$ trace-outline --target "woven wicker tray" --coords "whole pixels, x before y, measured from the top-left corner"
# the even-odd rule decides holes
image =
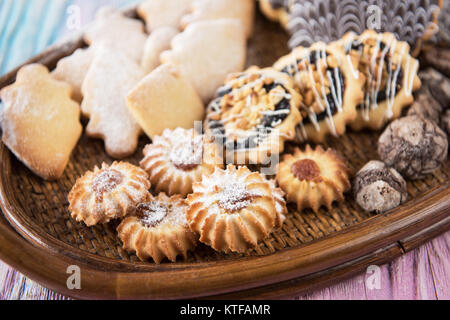
[[[113,162],[105,153],[102,141],[82,137],[62,178],[55,182],[46,182],[34,175],[13,156],[4,145],[0,143],[0,203],[3,213],[0,217],[0,258],[26,275],[55,291],[77,298],[180,298],[203,297],[228,298],[279,298],[293,296],[337,281],[363,270],[369,265],[387,262],[450,228],[450,165],[448,161],[442,168],[423,180],[408,183],[409,202],[394,210],[377,216],[364,213],[348,195],[344,203],[334,205],[331,211],[321,209],[318,214],[308,210],[298,214],[293,206],[283,228],[246,255],[235,254],[227,255],[218,253],[202,245],[184,261],[159,265],[140,262],[135,255],[126,254],[115,232],[116,223],[89,228],[71,219],[67,210],[67,195],[77,178],[103,161]],[[270,66],[277,58],[289,52],[287,45],[288,37],[284,31],[257,14],[255,35],[249,41],[248,65]],[[327,144],[347,159],[351,170],[355,172],[368,161],[377,158],[375,147],[380,132],[349,133],[343,137],[329,140]],[[50,49],[30,61],[43,63],[52,69],[58,60],[84,45],[82,40],[76,40]],[[76,264],[81,268],[82,290],[69,290],[66,285],[67,267]],[[138,152],[127,161],[137,164],[142,156],[142,147],[150,141],[141,137]],[[0,79],[0,88],[10,84],[15,78],[16,70]]]

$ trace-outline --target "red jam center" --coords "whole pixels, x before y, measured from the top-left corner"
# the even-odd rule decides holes
[[[316,163],[316,162],[310,159],[305,159],[297,161],[291,166],[291,171],[294,176],[299,180],[302,181],[304,180],[309,181],[316,180],[321,177],[320,176],[320,169]]]

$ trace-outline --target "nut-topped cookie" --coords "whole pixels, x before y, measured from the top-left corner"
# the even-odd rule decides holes
[[[447,158],[448,146],[447,135],[433,121],[416,116],[409,116],[393,121],[386,129],[380,137],[378,143],[378,153],[381,159],[388,165],[393,167],[404,176],[410,179],[422,179],[427,175],[438,169]]]
[[[351,65],[345,57],[342,50],[335,46],[327,45],[323,43],[317,43],[309,48],[298,47],[275,63],[274,68],[290,76],[294,82],[296,91],[302,96],[303,100],[299,108],[304,120],[297,126],[297,139],[301,142],[309,140],[319,143],[324,141],[327,135],[339,136],[345,133],[347,123],[353,121],[356,116],[356,106],[362,102],[363,95],[362,88],[364,81],[364,76],[357,71],[353,70]]]
[[[360,71],[366,78],[364,89],[364,101],[357,107],[358,115],[351,125],[351,129],[358,130],[365,128],[376,130],[384,126],[388,121],[398,118],[404,108],[414,102],[412,92],[420,88],[421,82],[417,75],[419,64],[417,60],[411,57],[409,45],[405,42],[398,41],[392,33],[378,33],[372,30],[368,30],[359,36],[352,33],[348,34],[335,44],[342,47],[347,55],[346,59],[351,62],[355,72]]]
[[[226,148],[227,161],[242,164],[246,163],[261,164],[274,153],[282,152],[284,148],[284,141],[293,139],[295,135],[295,127],[301,119],[298,109],[301,98],[295,91],[289,77],[271,68],[261,69],[253,67],[244,72],[231,75],[225,84],[217,91],[217,97],[208,107],[206,122],[206,132]]]

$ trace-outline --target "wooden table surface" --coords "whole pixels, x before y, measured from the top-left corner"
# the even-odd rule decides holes
[[[388,264],[380,266],[373,266],[364,273],[330,287],[322,289],[300,297],[292,297],[298,299],[450,299],[450,231],[408,253]],[[118,7],[131,5],[140,1],[134,0],[0,0],[0,76],[4,74],[53,43],[77,31],[78,26],[82,27],[93,18],[97,8],[106,4]],[[0,300],[7,299],[25,299],[58,300],[67,298],[44,288],[9,267],[0,261]],[[78,20],[76,15],[80,13]]]

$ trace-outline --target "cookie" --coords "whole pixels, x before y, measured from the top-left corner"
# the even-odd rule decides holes
[[[433,121],[415,116],[409,116],[393,121],[386,129],[380,137],[378,143],[378,152],[380,159],[390,166],[394,168],[405,177],[412,179],[420,179],[433,172],[438,169],[447,158],[448,145],[447,136]]]
[[[173,130],[166,129],[161,136],[154,136],[152,144],[147,145],[144,150],[144,158],[140,163],[141,167],[149,174],[150,180],[156,192],[164,192],[169,195],[180,194],[184,196],[191,193],[193,183],[200,181],[203,174],[211,174],[217,166],[223,167],[223,159],[215,144],[209,142],[204,135],[198,133],[193,129],[186,130],[181,128]]]
[[[292,83],[288,76],[271,68],[261,69],[253,67],[244,72],[231,75],[224,85],[217,92],[217,97],[208,107],[205,125],[207,134],[213,137],[216,142],[225,148],[226,156],[226,162],[240,164],[265,164],[270,157],[283,151],[285,141],[295,138],[295,126],[302,120],[298,108],[302,98],[294,91]]]
[[[171,27],[179,29],[182,17],[189,12],[191,5],[194,0],[147,0],[138,5],[137,11],[138,15],[146,22],[146,28],[150,33],[161,27]]]
[[[151,138],[157,135],[161,135],[165,129],[175,129],[179,127],[187,129],[193,128],[195,121],[202,121],[205,111],[202,101],[193,87],[186,77],[182,75],[178,68],[167,64],[163,64],[157,68],[134,87],[129,93],[127,97],[127,104],[136,121],[140,124],[147,135]]]
[[[394,169],[387,166],[383,162],[373,160],[366,164],[356,175],[353,185],[353,193],[357,204],[367,212],[381,213],[395,208],[406,201],[408,196],[406,183],[402,176]]]
[[[142,131],[139,125],[133,117],[126,104],[126,95],[145,75],[138,64],[120,52],[111,50],[105,47],[101,47],[96,50],[96,55],[87,74],[82,86],[82,91],[84,98],[81,107],[84,114],[90,118],[86,130],[87,135],[94,138],[104,139],[106,152],[112,157],[120,159],[128,156],[134,153],[137,146],[138,138]]]
[[[331,210],[333,201],[344,201],[344,192],[349,190],[351,186],[349,180],[349,176],[350,172],[343,159],[332,149],[324,150],[319,146],[314,149],[307,145],[305,151],[296,148],[293,154],[288,154],[284,156],[278,167],[276,179],[281,188],[286,194],[288,202],[292,202],[297,204],[297,208],[300,212],[306,208],[312,208],[316,213],[322,205]]]
[[[102,7],[98,12],[95,21],[88,26],[84,34],[84,39],[86,43],[90,45],[107,47],[114,51],[119,51],[125,54],[130,58],[137,62],[141,61],[145,43],[147,36],[144,31],[144,26],[142,22],[138,20],[125,17],[120,10],[109,7]]]
[[[153,70],[160,65],[160,57],[161,53],[165,51],[170,49],[170,44],[173,37],[179,33],[178,29],[171,27],[160,27],[152,32],[148,38],[145,44],[144,51],[141,63],[142,68],[146,73],[150,73]]]
[[[95,166],[94,171],[89,171],[76,181],[76,183],[68,195],[69,208],[72,218],[79,222],[82,221],[88,226],[92,226],[101,223],[106,223],[114,219],[121,218],[134,213],[136,205],[137,205],[149,197],[150,182],[145,171],[137,167],[125,162],[115,162],[110,166],[104,163],[101,169]]]
[[[293,0],[259,0],[260,8],[263,14],[272,21],[281,23],[282,26],[286,27],[289,21],[290,17],[290,4]]]
[[[354,68],[364,74],[366,78],[364,89],[364,101],[357,107],[358,115],[350,125],[353,130],[359,130],[366,128],[377,130],[381,128],[389,121],[400,117],[403,109],[414,101],[412,93],[421,87],[421,83],[417,74],[420,62],[410,56],[410,46],[405,42],[398,41],[392,33],[378,33],[372,30],[367,30],[359,36],[349,33],[336,43],[344,49],[348,59],[352,62]]]
[[[117,228],[118,236],[122,241],[124,249],[131,253],[135,252],[139,259],[146,261],[151,258],[159,265],[166,258],[172,262],[176,262],[177,257],[182,256],[186,260],[188,251],[193,251],[197,245],[198,240],[198,236],[190,230],[186,218],[186,214],[187,206],[184,199],[180,195],[169,197],[163,193],[155,197],[151,196],[145,201],[137,205],[135,215],[125,218]]]
[[[32,64],[21,68],[17,73],[16,82],[0,91],[0,96],[4,106],[1,114],[2,140],[12,153],[32,171],[44,179],[53,180],[61,177],[68,162],[71,154],[82,132],[82,127],[79,120],[80,110],[78,103],[70,99],[71,89],[69,84],[53,79],[44,65]]]
[[[441,116],[440,122],[441,126],[441,128],[445,131],[447,135],[447,140],[450,134],[450,109],[447,109]]]
[[[169,63],[178,66],[181,71],[184,75],[193,85],[205,104],[209,102],[213,97],[217,89],[225,80],[228,74],[242,71],[245,65],[246,55],[246,38],[244,30],[240,21],[236,19],[219,19],[221,20],[202,21],[191,24],[181,33],[172,40],[172,50],[163,52],[160,59],[164,63]]]
[[[231,2],[228,0],[194,0],[192,6],[192,12],[184,16],[181,21],[182,27],[184,28],[188,25],[198,21],[223,19],[224,18],[239,19],[243,24],[245,28],[247,37],[251,36],[253,30],[255,7],[255,0],[242,0]]]
[[[304,98],[299,108],[304,120],[297,127],[297,142],[303,142],[308,140],[318,143],[323,142],[328,135],[339,136],[345,133],[347,124],[354,120],[356,116],[356,106],[362,102],[363,96],[362,88],[365,79],[362,74],[354,70],[341,49],[335,46],[326,45],[319,42],[308,48],[298,47],[289,54],[281,58],[274,64],[274,68],[281,72],[288,74],[294,82],[296,91]]]
[[[428,68],[418,73],[422,82],[422,86],[418,93],[419,96],[423,91],[427,91],[442,107],[444,109],[450,108],[450,79],[438,71],[432,68]]]
[[[267,238],[274,229],[276,224],[278,211],[277,212],[273,185],[256,172],[252,172],[246,167],[237,168],[230,164],[226,170],[216,169],[213,174],[204,176],[201,182],[194,184],[194,193],[188,196],[187,202],[189,206],[186,216],[191,229],[200,235],[200,241],[210,246],[217,251],[227,252],[244,252],[257,246],[259,242]]]
[[[432,48],[434,49],[427,50],[424,52],[423,57],[426,63],[430,65],[434,68],[438,70],[447,77],[450,77],[450,49],[448,48],[438,48],[440,49]]]
[[[94,57],[94,49],[91,47],[84,49],[77,49],[73,54],[58,61],[57,65],[55,69],[51,74],[55,79],[69,83],[72,87],[72,98],[77,101],[81,102],[83,98],[82,91],[82,84],[88,71]]]

